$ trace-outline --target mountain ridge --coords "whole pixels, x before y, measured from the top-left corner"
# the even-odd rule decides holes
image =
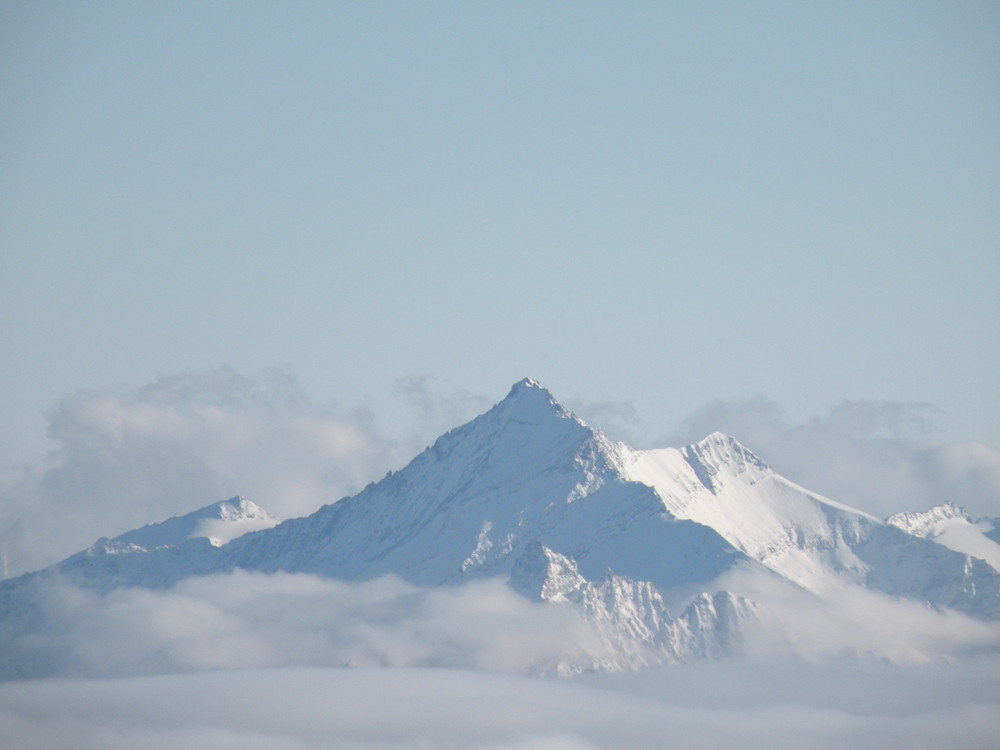
[[[454,585],[483,578],[504,578],[517,593],[550,605],[574,607],[598,629],[615,655],[609,662],[570,661],[558,669],[626,668],[740,651],[743,635],[770,618],[766,591],[775,584],[820,602],[846,589],[870,590],[989,620],[1000,619],[1000,575],[987,562],[806,490],[783,477],[732,436],[716,432],[686,447],[640,451],[612,440],[571,413],[534,379],[526,378],[514,384],[504,399],[467,423],[446,432],[403,467],[354,495],[281,523],[239,498],[97,543],[39,575],[58,575],[104,592],[120,586],[166,588],[190,576],[241,570],[311,574],[358,582],[393,574],[420,586]],[[227,537],[191,536],[203,512],[225,523],[223,506],[231,509],[229,520],[253,518],[263,527]],[[0,586],[0,596],[10,597],[23,582]],[[159,533],[169,540],[174,543],[151,544]]]

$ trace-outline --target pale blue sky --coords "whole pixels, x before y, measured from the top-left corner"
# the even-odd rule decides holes
[[[1000,359],[1000,4],[990,2],[390,3],[56,3],[32,1],[0,5],[0,449],[0,465],[37,456],[44,448],[45,412],[74,388],[138,387],[158,377],[228,365],[245,374],[285,366],[315,402],[370,409],[386,434],[409,429],[395,386],[415,375],[497,401],[523,375],[535,377],[582,414],[602,400],[633,404],[651,436],[673,432],[684,418],[712,399],[767,398],[801,419],[847,400],[924,402],[939,408],[939,436],[1000,444],[997,381]]]

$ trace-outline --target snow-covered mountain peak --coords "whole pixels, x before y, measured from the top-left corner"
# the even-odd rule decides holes
[[[524,482],[527,478],[556,469],[570,471],[578,454],[598,435],[568,411],[535,381],[526,378],[513,386],[509,394],[490,409],[469,422],[446,433],[403,470],[409,474],[431,473],[437,476],[432,505],[437,505],[453,491],[465,491],[473,487],[487,488]]]
[[[213,546],[221,546],[244,534],[270,528],[278,524],[280,520],[270,515],[256,504],[243,497],[238,497],[215,504],[218,513],[201,518],[190,538],[206,537]]]
[[[694,444],[700,446],[721,446],[726,447],[735,446],[743,449],[743,447],[736,438],[729,434],[718,431],[714,431],[701,440]]]
[[[494,409],[504,413],[508,418],[528,424],[536,424],[554,416],[573,419],[578,421],[568,410],[555,400],[551,393],[536,381],[530,378],[525,378],[513,385],[508,394]]]
[[[219,512],[219,518],[222,520],[232,521],[266,517],[268,514],[259,506],[244,497],[240,496],[215,504]]]
[[[991,537],[997,525],[996,519],[973,520],[964,509],[953,503],[946,503],[922,512],[909,512],[899,513],[889,517],[885,522],[911,535],[931,540],[948,548],[985,561],[996,570],[1000,572],[1000,545]]]
[[[732,472],[740,474],[750,470],[769,474],[770,468],[763,461],[731,435],[720,432],[713,432],[702,440],[680,450],[682,454],[698,475],[704,485],[711,491],[715,490],[711,477],[715,475],[721,467],[727,467]]]
[[[906,512],[895,514],[889,517],[886,522],[916,536],[926,537],[931,534],[934,528],[941,523],[959,519],[969,522],[971,520],[967,512],[959,506],[953,503],[945,503],[921,512]]]
[[[699,442],[680,449],[633,451],[627,455],[622,475],[652,487],[672,516],[709,526],[742,553],[808,590],[819,591],[842,577],[859,581],[868,571],[864,562],[857,558],[847,540],[860,538],[881,521],[861,512],[822,498],[781,477],[734,437],[715,432]]]
[[[539,389],[548,392],[539,382],[534,379],[529,377],[525,377],[513,385],[511,389],[511,394],[529,389]]]
[[[121,535],[111,540],[98,542],[110,551],[141,551],[158,548],[179,546],[192,539],[206,538],[212,546],[220,546],[249,532],[270,528],[278,524],[281,520],[271,516],[260,507],[243,497],[236,497],[214,503],[182,516],[174,517],[162,522],[148,525]]]

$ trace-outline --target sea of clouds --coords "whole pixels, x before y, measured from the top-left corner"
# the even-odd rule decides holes
[[[550,671],[558,659],[607,657],[608,643],[570,608],[529,602],[495,579],[444,589],[420,589],[391,576],[355,585],[300,574],[235,573],[188,579],[168,590],[120,589],[102,594],[54,584],[31,617],[4,619],[0,635],[0,730],[6,747],[25,749],[61,747],[140,750],[178,747],[377,750],[450,748],[584,750],[600,748],[868,748],[986,748],[1000,733],[1000,656],[974,653],[976,646],[1000,644],[997,626],[861,592],[827,610],[802,610],[800,600],[782,603],[794,610],[794,630],[777,639],[772,631],[753,634],[747,657],[656,667],[638,672],[554,677]],[[932,652],[963,646],[972,650],[962,659]],[[888,648],[897,661],[876,654]]]
[[[358,668],[442,668],[539,675],[564,674],[622,662],[613,638],[570,605],[536,603],[519,596],[500,579],[473,581],[456,587],[421,588],[393,576],[352,584],[305,574],[236,572],[188,578],[168,589],[120,588],[102,593],[50,579],[38,581],[35,595],[18,599],[19,611],[0,616],[0,680],[63,676],[114,678],[213,670],[307,666]],[[904,666],[946,661],[1000,650],[1000,625],[849,586],[821,599],[763,574],[752,581],[737,581],[734,573],[712,587],[748,593],[757,603],[757,619],[746,624],[738,651],[750,660],[797,659],[813,663],[845,656]],[[664,663],[663,653],[639,650],[648,665]]]

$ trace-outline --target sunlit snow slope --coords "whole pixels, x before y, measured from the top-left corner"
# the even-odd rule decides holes
[[[971,519],[966,511],[951,503],[935,507],[923,512],[911,512],[895,514],[887,519],[887,523],[897,527],[913,535],[932,540],[951,549],[987,561],[995,570],[1000,571],[1000,545],[994,537],[1000,526],[997,519]]]

